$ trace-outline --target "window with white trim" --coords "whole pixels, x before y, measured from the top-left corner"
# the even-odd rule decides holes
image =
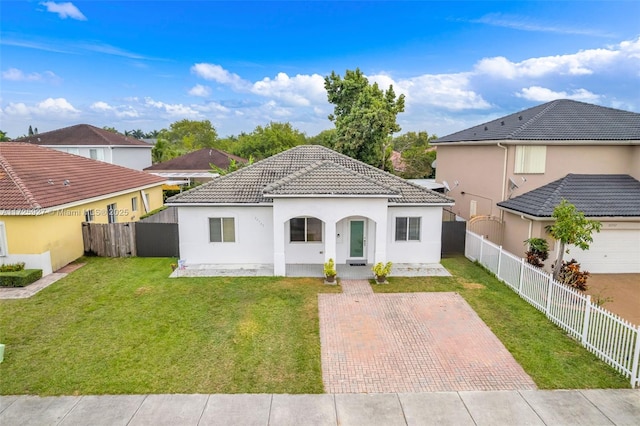
[[[103,149],[91,148],[89,150],[89,154],[90,158],[95,160],[104,161],[104,153]]]
[[[395,232],[395,241],[420,241],[421,225],[421,217],[396,217],[395,223],[396,227]]]
[[[85,210],[84,214],[85,218],[85,222],[93,222],[95,217],[95,213],[93,209],[87,209],[89,210]]]
[[[290,242],[322,242],[322,221],[319,219],[311,217],[299,217],[290,219]]]
[[[515,150],[515,162],[514,173],[545,173],[546,163],[546,146],[540,146],[518,145]]]
[[[6,231],[4,222],[0,222],[0,257],[3,257],[8,255],[7,241],[6,236]]]
[[[235,218],[225,217],[217,217],[215,218],[209,218],[209,242],[235,242]]]
[[[117,207],[116,203],[114,203],[107,205],[108,224],[109,223],[116,223],[117,221]]]
[[[135,212],[138,210],[138,198],[136,197],[132,197],[131,202],[132,207],[132,211]]]

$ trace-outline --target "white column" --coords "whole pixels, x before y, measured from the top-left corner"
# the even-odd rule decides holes
[[[284,227],[285,223],[283,219],[276,214],[276,209],[274,205],[273,226],[273,241],[274,263],[274,276],[286,276],[285,241],[285,231]]]
[[[375,248],[374,263],[382,262],[386,264],[387,258],[386,252],[387,246],[387,222],[386,217],[384,222],[375,222]]]
[[[336,261],[336,224],[333,219],[330,219],[325,222],[325,232],[324,253],[324,257],[326,263],[330,258]]]

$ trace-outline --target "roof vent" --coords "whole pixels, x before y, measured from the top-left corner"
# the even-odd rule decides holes
[[[70,185],[70,181],[67,179],[63,181],[63,185],[65,186],[69,186]]]
[[[54,183],[55,182],[51,179],[48,179],[48,184],[53,185]]]
[[[521,115],[517,118],[521,121],[522,121],[523,117]]]
[[[487,125],[486,127],[485,125],[484,130],[487,131],[488,129]]]
[[[503,121],[501,121],[501,125],[504,126],[505,122]]]

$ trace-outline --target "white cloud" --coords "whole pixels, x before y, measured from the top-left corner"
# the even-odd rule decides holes
[[[75,108],[64,98],[48,98],[41,102],[36,105],[37,111],[40,114],[49,114],[47,113],[63,115],[74,114],[81,112]]]
[[[324,78],[318,74],[308,75],[297,75],[294,77],[290,77],[285,73],[278,73],[274,79],[267,77],[260,81],[255,82],[251,88],[251,92],[267,98],[276,98],[288,104],[298,106],[309,106],[314,102],[326,101],[326,92],[324,88]]]
[[[531,21],[529,18],[518,16],[501,14],[497,13],[493,13],[484,16],[479,19],[470,21],[470,22],[508,28],[524,31],[579,35],[583,35],[609,37],[610,35],[592,28],[576,28],[564,26],[560,26],[551,24],[543,24]]]
[[[386,90],[392,83],[397,96],[403,93],[406,97],[406,104],[407,108],[412,106],[423,105],[439,107],[451,110],[478,109],[485,109],[490,107],[489,103],[478,93],[471,88],[470,74],[466,73],[442,74],[432,75],[426,74],[415,77],[395,81],[388,75],[375,75],[366,77],[371,81],[377,82],[381,89]]]
[[[191,107],[180,104],[170,104],[159,101],[156,101],[151,98],[145,98],[145,105],[152,107],[165,113],[169,117],[173,117],[181,119],[187,118],[192,119],[202,119],[203,117],[200,112],[195,109]]]
[[[70,2],[60,3],[56,3],[51,1],[39,3],[46,7],[48,12],[56,13],[62,19],[70,18],[83,21],[88,20],[85,16],[74,4]]]
[[[537,78],[550,75],[562,75],[575,76],[590,75],[599,71],[604,71],[612,67],[620,66],[628,61],[640,68],[640,37],[636,40],[623,42],[616,46],[605,48],[583,50],[573,54],[551,56],[528,59],[520,62],[512,62],[503,57],[484,58],[475,65],[475,74],[483,74],[497,78],[513,79],[520,78]]]
[[[27,82],[34,81],[42,81],[59,82],[61,79],[54,73],[50,71],[46,71],[42,73],[32,72],[34,73],[26,74],[21,70],[16,68],[10,68],[7,70],[2,72],[2,79],[13,81],[23,81]]]
[[[24,117],[33,115],[38,116],[44,116],[48,118],[53,117],[71,117],[76,115],[81,112],[64,98],[49,98],[30,106],[24,103],[10,103],[5,107],[4,112],[5,114],[13,116],[20,116]]]
[[[109,113],[116,117],[121,118],[136,118],[140,116],[139,112],[136,109],[129,105],[112,106],[107,103],[102,101],[98,101],[93,103],[90,107],[93,111],[104,113]]]
[[[250,87],[250,83],[244,80],[237,75],[226,70],[220,66],[215,64],[199,63],[192,66],[191,71],[195,74],[202,78],[230,86],[236,90],[246,90]]]
[[[211,92],[211,88],[210,87],[197,84],[188,91],[189,94],[193,96],[204,97],[205,97],[209,96]]]
[[[532,86],[528,88],[523,88],[520,92],[516,93],[517,97],[539,102],[547,102],[558,99],[570,99],[592,103],[600,100],[601,96],[593,93],[585,89],[579,89],[575,90],[570,93],[563,91],[553,91],[547,88],[536,86]]]

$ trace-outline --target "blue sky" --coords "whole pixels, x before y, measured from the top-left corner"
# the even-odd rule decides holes
[[[359,67],[370,79],[406,95],[406,111],[398,116],[403,132],[423,130],[441,136],[557,98],[567,98],[640,113],[640,1],[457,1],[369,2],[347,1],[228,2],[206,1],[1,1],[0,8],[0,128],[14,138],[26,134],[30,124],[41,132],[80,123],[114,127],[120,131],[136,129],[147,131],[164,128],[180,119],[211,120],[221,137],[250,131],[271,121],[287,122],[311,136],[333,125],[326,117],[332,110],[323,87],[323,76]]]

